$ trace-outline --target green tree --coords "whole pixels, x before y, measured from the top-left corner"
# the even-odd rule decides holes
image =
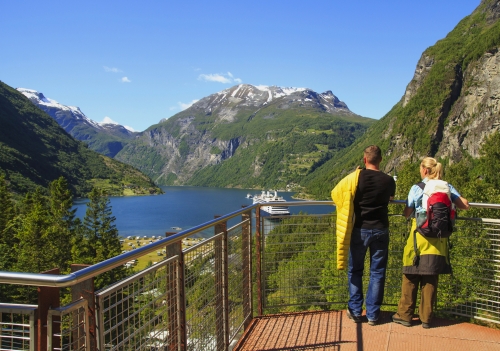
[[[491,184],[494,188],[499,189],[500,185],[500,132],[497,131],[488,138],[482,146],[480,150],[479,170],[480,170],[482,176],[486,182]]]
[[[16,253],[17,261],[14,268],[18,271],[39,273],[54,268],[54,266],[50,259],[51,255],[47,251],[51,245],[49,241],[48,229],[51,224],[51,217],[48,209],[46,197],[42,194],[42,190],[38,188],[32,193],[28,193],[25,197],[21,205],[22,211],[15,219],[15,237],[17,240]]]
[[[0,175],[0,270],[6,271],[10,269],[14,261],[13,249],[15,240],[12,228],[12,222],[16,215],[15,205],[7,184],[3,175]]]
[[[74,249],[73,253],[79,253],[78,259],[80,263],[94,264],[121,254],[121,245],[119,239],[119,232],[114,223],[116,219],[112,214],[112,210],[109,199],[103,191],[96,188],[93,188],[89,195],[89,199],[82,229],[82,233],[77,233],[77,236],[83,240],[74,244],[82,246],[79,250]],[[125,277],[127,271],[122,267],[118,267],[97,277],[96,282],[96,287],[102,287]]]
[[[7,184],[3,175],[0,175],[0,271],[10,271],[16,260],[14,248],[15,246],[15,239],[12,225],[16,214],[16,208]],[[0,287],[0,300],[6,302],[10,301],[10,297],[12,294],[13,286],[2,284]]]
[[[52,218],[51,226],[48,228],[50,240],[50,252],[53,256],[52,260],[62,272],[68,272],[72,259],[72,252],[71,250],[72,238],[75,234],[76,228],[80,223],[79,219],[75,219],[75,215],[76,209],[72,209],[73,205],[73,195],[69,189],[67,180],[63,177],[60,178],[50,183],[49,188],[49,199],[48,197],[49,212]]]

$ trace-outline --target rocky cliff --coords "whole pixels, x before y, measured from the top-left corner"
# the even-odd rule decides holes
[[[423,52],[417,63],[413,78],[408,84],[400,101],[381,119],[372,124],[365,134],[342,153],[334,157],[305,179],[304,184],[314,198],[327,198],[332,184],[360,164],[359,160],[363,150],[369,144],[379,144],[384,152],[383,171],[396,174],[405,161],[418,162],[425,156],[432,156],[440,159],[446,164],[453,164],[464,159],[480,157],[479,150],[487,138],[500,129],[500,0],[483,0],[473,13],[461,20],[447,36]]]
[[[399,108],[395,108],[395,113],[389,113],[390,123],[383,135],[389,139],[388,147],[389,153],[393,155],[386,166],[386,170],[394,169],[406,159],[417,159],[429,155],[440,158],[447,158],[452,163],[460,160],[465,156],[479,157],[479,150],[486,138],[500,128],[500,50],[500,1],[483,0],[476,10],[469,16],[463,19],[451,33],[424,52],[418,62],[413,78],[407,87]],[[418,144],[413,131],[401,126],[402,121],[418,124],[422,135],[427,141],[426,145]]]

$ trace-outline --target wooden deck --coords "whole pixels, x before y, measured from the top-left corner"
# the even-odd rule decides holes
[[[387,351],[436,350],[443,351],[447,350],[460,351],[470,350],[479,351],[500,350],[500,330],[467,323],[442,319],[434,319],[431,329],[423,329],[417,317],[410,328],[391,322],[392,312],[383,312],[377,326],[370,326],[366,322],[357,324],[346,317],[345,311],[321,311],[284,314],[258,317],[253,320],[251,326],[236,345],[233,351],[275,351],[279,350],[300,351],[334,351],[354,350]]]

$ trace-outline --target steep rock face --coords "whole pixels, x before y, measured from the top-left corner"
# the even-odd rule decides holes
[[[434,59],[428,56],[424,53],[419,60],[416,67],[413,79],[408,85],[405,92],[403,102],[403,106],[404,108],[415,94],[416,94],[434,63]]]
[[[479,157],[479,150],[486,137],[500,128],[500,54],[497,49],[485,54],[476,62],[468,67],[464,75],[464,84],[466,88],[455,104],[443,133],[443,141],[436,155],[448,157],[456,160],[461,158],[462,149],[474,157]]]
[[[163,161],[159,166],[159,170],[153,174],[153,179],[160,184],[164,183],[166,178],[170,174],[175,174],[176,178],[176,184],[183,184],[193,173],[201,168],[211,165],[218,164],[224,160],[233,156],[240,143],[239,137],[228,140],[221,140],[210,136],[209,133],[200,133],[192,122],[194,117],[181,118],[177,120],[174,127],[176,126],[180,127],[179,134],[177,137],[172,136],[171,129],[163,125],[150,129],[141,135],[140,140],[148,144],[152,152],[156,153],[162,156]],[[127,162],[127,151],[134,153],[135,147],[129,146],[126,150],[118,155],[117,159]],[[142,168],[139,163],[136,167]],[[217,153],[213,153],[215,149]]]
[[[459,23],[453,31],[422,54],[417,64],[413,78],[407,87],[400,104],[401,108],[389,115],[390,121],[387,128],[383,133],[383,139],[389,142],[387,147],[389,156],[385,171],[396,169],[405,160],[418,160],[425,156],[429,156],[448,158],[451,163],[460,161],[466,154],[475,158],[479,157],[479,150],[487,137],[500,129],[500,45],[498,23],[500,19],[500,0],[483,0],[475,11]],[[408,133],[409,125],[420,126],[418,134]],[[425,147],[418,144],[419,140],[429,136],[429,144]],[[434,99],[437,95],[441,100],[437,105]],[[487,41],[482,38],[492,38]]]

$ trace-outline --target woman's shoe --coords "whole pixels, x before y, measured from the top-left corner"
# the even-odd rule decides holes
[[[409,327],[411,326],[411,322],[407,321],[404,320],[400,318],[398,314],[397,313],[392,316],[393,323],[394,322],[400,324],[404,326]]]

